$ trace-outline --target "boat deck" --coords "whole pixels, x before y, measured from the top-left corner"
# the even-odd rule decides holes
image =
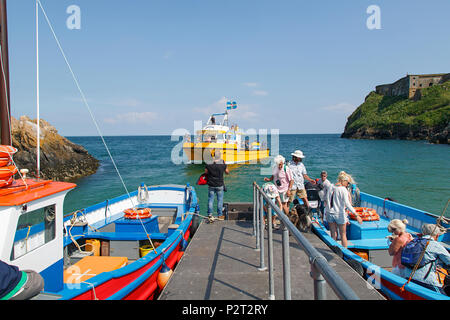
[[[256,246],[252,222],[240,220],[227,220],[210,223],[201,223],[191,242],[159,299],[166,300],[267,300],[269,296],[269,282],[268,271],[258,271],[260,252],[255,250]],[[305,233],[304,235],[318,251],[322,253],[336,271],[350,286],[362,300],[384,300],[383,296],[371,287],[369,288],[367,282],[360,276],[330,249],[313,233]],[[313,280],[310,275],[310,266],[308,257],[299,246],[293,237],[290,237],[290,251],[292,300],[314,300],[314,293]],[[273,230],[274,244],[275,299],[284,299],[282,265],[281,230]],[[327,299],[332,300],[339,299],[327,285]],[[267,257],[267,231],[265,248]],[[266,256],[266,266],[269,261]]]

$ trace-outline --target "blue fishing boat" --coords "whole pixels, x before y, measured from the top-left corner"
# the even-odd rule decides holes
[[[199,209],[195,189],[188,185],[163,185],[147,187],[143,186],[136,191],[63,216],[63,203],[65,195],[75,186],[70,183],[26,179],[22,181],[15,181],[9,186],[0,189],[0,260],[18,266],[21,270],[30,269],[40,273],[45,283],[44,291],[41,295],[42,299],[53,298],[66,300],[117,299],[147,300],[155,298],[164,287],[174,268],[181,258],[191,235],[195,230],[194,214]]]
[[[312,222],[312,230],[330,247],[337,253],[364,278],[389,299],[402,300],[439,300],[450,299],[448,296],[436,292],[392,273],[392,257],[388,253],[389,243],[387,237],[391,234],[387,227],[391,219],[408,219],[407,231],[415,237],[420,233],[423,223],[435,224],[439,217],[430,213],[362,192],[360,194],[361,206],[371,216],[360,225],[356,220],[349,219],[347,230],[348,247],[344,248],[339,241],[335,241],[331,236],[328,228],[328,224],[315,217]],[[446,249],[450,251],[450,234],[445,233],[437,239]],[[449,228],[448,224],[441,222],[442,227]],[[378,220],[372,218],[379,215]]]

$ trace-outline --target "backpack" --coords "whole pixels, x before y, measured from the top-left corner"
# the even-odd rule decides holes
[[[401,264],[409,268],[413,269],[420,258],[420,257],[425,249],[427,243],[429,239],[419,237],[412,240],[404,246],[402,250],[401,259]],[[418,266],[419,269],[430,263],[434,262],[436,260],[427,261],[423,257]]]

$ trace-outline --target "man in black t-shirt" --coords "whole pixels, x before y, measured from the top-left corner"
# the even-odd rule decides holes
[[[213,163],[206,165],[205,172],[207,174],[208,192],[208,216],[212,217],[213,206],[215,195],[217,195],[217,212],[219,220],[224,220],[223,209],[224,183],[224,178],[223,180],[224,173],[229,174],[229,169],[228,171],[227,166],[221,158],[221,155],[219,151],[216,151]]]

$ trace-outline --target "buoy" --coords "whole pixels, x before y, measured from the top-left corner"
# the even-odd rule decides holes
[[[170,278],[173,272],[166,264],[164,261],[161,269],[158,275],[157,279],[157,283],[160,289],[162,290],[165,286]]]
[[[180,261],[181,258],[184,254],[186,247],[187,249],[188,242],[183,238],[181,243],[181,247],[179,253],[178,251],[178,255],[177,262]]]

